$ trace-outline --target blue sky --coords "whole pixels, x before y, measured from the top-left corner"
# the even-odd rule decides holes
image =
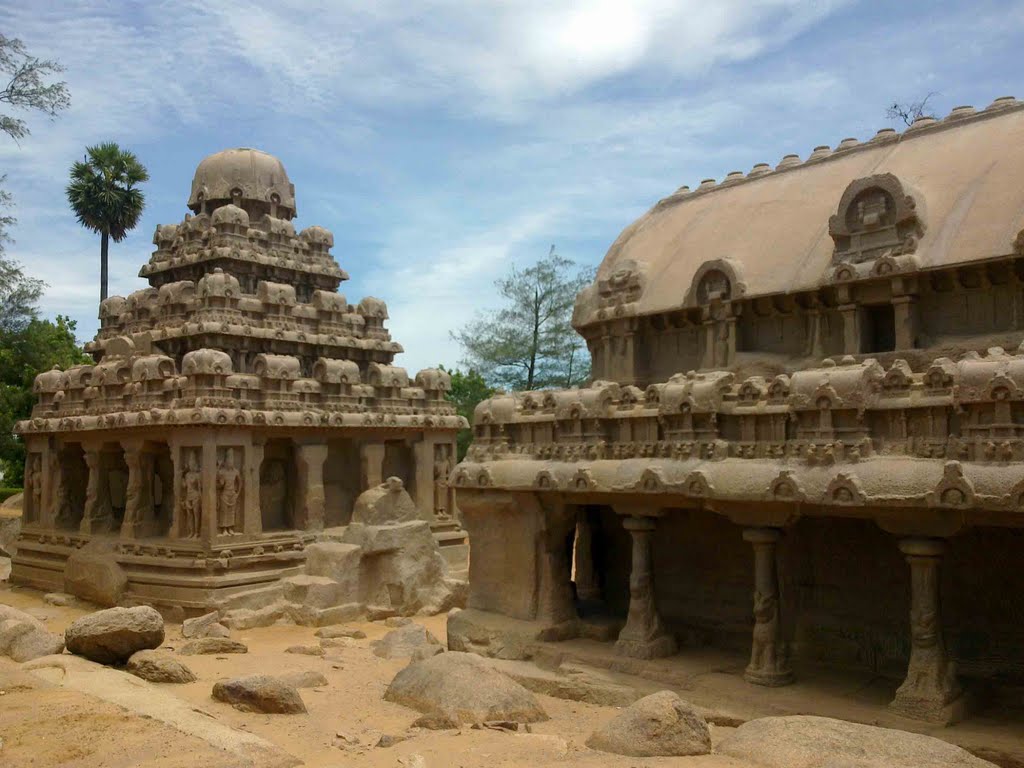
[[[740,0],[520,0],[309,2],[87,2],[38,0],[0,5],[0,31],[24,40],[33,54],[65,63],[73,107],[55,122],[31,118],[32,135],[20,143],[0,142],[0,161],[19,221],[9,253],[49,284],[42,309],[75,317],[82,340],[95,333],[98,289],[98,239],[79,228],[64,199],[67,170],[88,144],[111,139],[135,151],[150,171],[146,211],[138,230],[111,251],[111,293],[126,294],[145,285],[136,275],[149,254],[154,227],[182,219],[194,167],[207,154],[231,146],[255,146],[281,157],[297,189],[299,228],[319,223],[335,232],[335,257],[353,278],[341,288],[352,304],[367,294],[387,300],[393,336],[408,350],[397,361],[412,370],[461,357],[448,333],[494,302],[493,281],[513,264],[524,265],[545,254],[550,244],[579,263],[596,265],[619,232],[648,207],[677,188],[796,153],[806,158],[817,144],[836,145],[843,137],[869,138],[887,122],[885,105],[935,92],[931,102],[941,116],[960,103],[983,107],[1002,94],[1024,97],[1024,1],[929,2]]]

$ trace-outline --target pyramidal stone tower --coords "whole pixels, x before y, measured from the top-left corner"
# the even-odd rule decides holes
[[[139,273],[150,285],[125,297],[112,297],[100,303],[100,332],[86,347],[97,363],[41,373],[34,384],[38,399],[31,418],[17,426],[27,446],[24,520],[11,578],[20,584],[76,592],[103,602],[138,602],[179,607],[190,613],[223,604],[228,598],[266,585],[302,567],[305,547],[325,530],[348,524],[356,497],[390,477],[399,477],[453,560],[465,554],[465,536],[455,521],[453,493],[446,482],[455,460],[455,433],[466,425],[444,398],[451,382],[445,372],[427,368],[411,378],[392,361],[402,348],[385,329],[386,303],[369,297],[352,306],[337,290],[347,276],[332,255],[333,233],[317,225],[295,233],[296,193],[280,160],[253,148],[222,150],[202,160],[196,171],[184,221],[156,227],[153,255]]]

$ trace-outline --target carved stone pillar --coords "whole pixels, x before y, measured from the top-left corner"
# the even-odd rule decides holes
[[[911,571],[911,652],[906,680],[899,688],[890,707],[903,715],[917,719],[949,724],[960,720],[964,713],[964,700],[956,676],[955,664],[948,656],[943,638],[939,591],[939,568],[946,546],[945,540],[930,538],[908,538],[900,541],[900,549],[905,555]]]
[[[262,533],[262,513],[260,499],[260,474],[264,453],[264,445],[262,441],[254,439],[252,444],[245,451],[243,470],[243,533],[249,535],[257,535]]]
[[[653,575],[651,533],[656,529],[656,519],[648,517],[632,516],[623,519],[623,525],[632,535],[632,554],[630,582],[630,602],[626,624],[620,632],[615,648],[617,653],[630,657],[648,659],[673,655],[676,650],[676,641],[664,628],[656,608]]]
[[[894,313],[895,337],[895,350],[914,349],[918,333],[916,296],[903,295],[893,297],[892,302]]]
[[[363,491],[381,484],[383,480],[382,476],[385,447],[383,443],[369,443],[361,446],[360,452],[362,468]]]
[[[576,525],[576,536],[574,554],[574,563],[576,594],[579,601],[597,601],[601,599],[601,590],[595,569],[593,553],[593,528],[589,513],[585,507],[580,507],[577,512]]]
[[[793,675],[788,666],[788,661],[781,635],[778,574],[776,564],[776,548],[781,532],[776,528],[757,527],[744,529],[743,539],[753,545],[755,560],[754,624],[751,658],[743,677],[750,683],[766,686],[781,686],[793,683]]]
[[[84,458],[88,471],[88,477],[83,516],[80,525],[80,532],[84,534],[100,533],[109,531],[112,526],[112,518],[101,450],[97,447],[90,446],[84,448]]]
[[[134,441],[123,443],[124,458],[128,471],[125,512],[120,531],[121,538],[135,538],[143,534],[143,529],[148,516],[149,498],[148,488],[152,478],[152,471],[148,472],[140,444]]]
[[[856,304],[843,304],[838,307],[842,317],[844,342],[843,353],[854,355],[860,354],[861,350],[861,336],[859,312]]]
[[[298,490],[301,495],[303,528],[308,531],[322,531],[324,527],[325,493],[323,482],[323,467],[327,457],[327,444],[297,444],[296,450]]]

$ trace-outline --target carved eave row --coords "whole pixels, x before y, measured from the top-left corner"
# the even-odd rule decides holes
[[[975,510],[1003,514],[986,518],[994,524],[1024,526],[1024,467],[995,469],[983,465],[908,457],[877,456],[850,467],[811,468],[789,465],[785,461],[697,460],[682,462],[655,459],[583,462],[518,461],[464,462],[454,470],[450,482],[462,491],[491,490],[514,492],[555,492],[564,494],[568,503],[588,503],[585,499],[605,498],[611,504],[616,498],[633,497],[636,503],[654,508],[706,506],[715,507],[716,503],[779,504],[796,507],[795,513],[815,514],[815,508],[825,508],[828,514],[869,516],[879,511],[927,510],[946,523],[964,524]],[[573,502],[575,495],[585,500]]]
[[[162,341],[193,338],[199,340],[205,339],[201,346],[228,349],[245,349],[251,346],[251,340],[284,342],[335,351],[323,356],[346,358],[345,350],[356,350],[385,353],[392,356],[405,351],[401,343],[379,338],[362,338],[239,324],[211,322],[199,322],[168,328],[158,328],[128,335],[134,340],[145,340],[158,344]],[[84,344],[85,351],[91,353],[104,351],[112,339],[99,339]],[[210,336],[227,338],[223,341],[209,341]]]
[[[453,431],[468,428],[468,423],[462,416],[425,413],[403,414],[389,413],[382,409],[353,413],[306,409],[297,411],[271,411],[231,408],[198,407],[185,409],[165,409],[155,408],[133,412],[124,411],[113,413],[52,418],[38,417],[16,423],[15,431],[22,435],[43,434],[64,434],[103,430],[146,429],[174,427],[193,427],[224,426],[269,428],[342,429],[352,431],[383,429]]]

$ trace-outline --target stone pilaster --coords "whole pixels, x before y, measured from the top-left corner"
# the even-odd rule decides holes
[[[428,521],[433,521],[435,516],[434,503],[434,474],[435,444],[431,435],[425,434],[422,440],[413,444],[414,470],[415,477],[414,490],[414,500],[419,511],[421,518]]]
[[[626,624],[620,632],[615,648],[617,653],[630,657],[647,659],[673,655],[676,650],[676,641],[664,628],[657,610],[654,588],[651,535],[656,527],[656,518],[632,516],[623,519],[623,525],[632,535],[632,554],[630,583],[630,602]]]
[[[327,457],[327,444],[296,444],[296,453],[298,489],[301,496],[302,526],[306,531],[322,531],[324,527],[325,501],[325,493],[323,481],[323,467]]]
[[[212,435],[208,435],[203,441],[200,464],[202,488],[202,505],[200,525],[200,537],[203,543],[208,546],[217,538],[217,446]]]
[[[593,547],[593,526],[588,511],[584,508],[579,508],[577,512],[576,525],[576,536],[574,552],[574,563],[576,594],[579,601],[599,601],[602,595],[598,578],[595,569]]]
[[[911,572],[911,652],[906,679],[899,688],[890,707],[903,715],[917,719],[946,724],[957,722],[964,716],[964,699],[956,675],[955,663],[948,657],[942,630],[939,587],[939,568],[946,546],[945,540],[932,538],[908,538],[900,541],[900,549],[904,553]]]
[[[854,355],[860,354],[861,350],[861,334],[859,312],[858,308],[856,304],[843,304],[838,307],[842,317],[843,329],[843,338],[844,342],[843,353]]]
[[[793,680],[781,634],[779,587],[776,559],[777,543],[782,534],[778,528],[756,527],[743,530],[743,539],[753,545],[755,561],[754,624],[751,658],[743,677],[750,683],[766,686],[780,686],[790,684]]]

